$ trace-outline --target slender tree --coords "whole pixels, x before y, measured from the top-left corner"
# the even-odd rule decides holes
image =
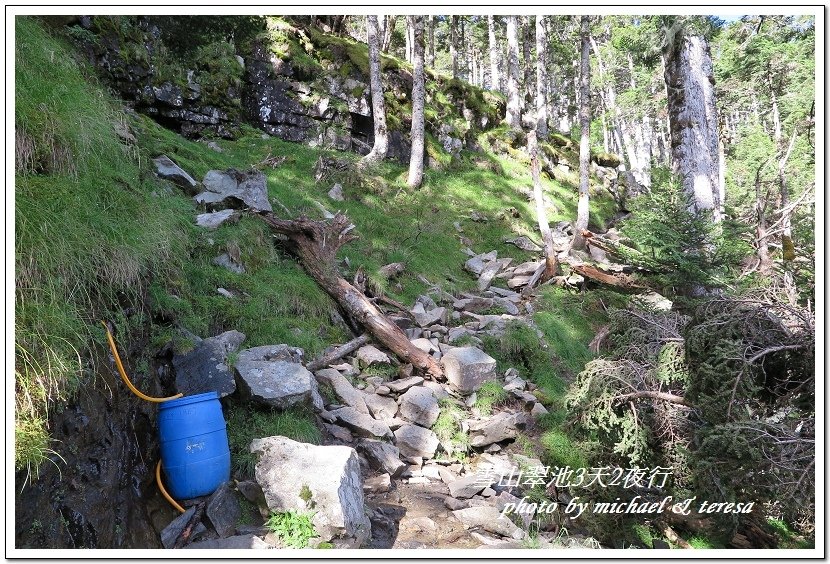
[[[545,261],[545,269],[543,279],[548,280],[557,274],[558,268],[558,262],[554,247],[552,233],[549,226],[541,181],[540,167],[538,151],[537,131],[531,130],[528,135],[528,146],[531,157],[531,170],[533,182],[533,190],[538,224],[544,245]]]
[[[383,53],[388,53],[390,48],[397,20],[397,16],[391,15],[382,16],[384,22],[382,34],[383,39],[380,48]]]
[[[428,15],[427,36],[428,44],[425,57],[426,57],[425,63],[427,67],[434,68],[435,64],[435,40],[434,36],[435,24],[435,19],[434,15]]]
[[[546,138],[548,134],[548,112],[547,89],[548,80],[546,62],[547,57],[546,52],[547,37],[545,21],[543,16],[537,15],[536,18],[536,72],[537,76],[536,85],[536,115],[537,121],[536,130],[540,138]]]
[[[535,94],[533,86],[534,67],[532,55],[532,50],[534,43],[534,33],[532,29],[532,21],[530,16],[522,16],[521,21],[522,69],[522,81],[520,98],[523,110],[529,109],[530,105],[528,101],[533,99]]]
[[[720,196],[717,112],[715,102],[713,68],[708,44],[704,37],[687,33],[680,23],[669,29],[665,48],[665,80],[667,87],[667,101],[672,153],[672,169],[679,178],[683,189],[690,198],[690,203],[695,213],[711,210],[714,222],[720,220],[722,202]]]
[[[521,129],[521,103],[519,91],[519,55],[517,21],[517,16],[512,15],[507,17],[508,61],[508,71],[507,92],[508,98],[506,119],[511,128],[516,129]]]
[[[499,74],[500,51],[496,37],[494,16],[488,14],[487,18],[488,24],[489,54],[490,60],[490,74],[491,78],[490,83],[490,90],[501,91],[501,86]]]
[[[371,89],[372,107],[374,126],[374,144],[371,152],[364,157],[360,163],[364,166],[378,162],[385,158],[388,148],[388,138],[386,122],[384,97],[381,77],[380,60],[378,16],[374,15],[367,15],[367,37],[369,57],[370,85]]]
[[[458,68],[457,39],[458,16],[453,14],[450,18],[449,35],[449,44],[451,63],[451,72],[452,78],[457,78],[458,74]]]
[[[423,16],[407,16],[408,25],[412,28],[414,40],[414,61],[412,103],[411,150],[409,173],[407,182],[410,187],[419,187],[423,179],[424,147],[424,116],[425,94],[424,65],[424,21]]]
[[[579,83],[580,98],[579,105],[579,116],[581,133],[579,159],[580,171],[579,194],[577,212],[577,218],[574,229],[574,238],[572,247],[578,249],[584,248],[585,243],[582,231],[587,229],[589,221],[589,173],[590,151],[590,122],[591,118],[590,109],[590,17],[584,14],[581,18],[580,45],[581,44]]]

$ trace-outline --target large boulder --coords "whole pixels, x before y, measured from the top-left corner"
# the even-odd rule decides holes
[[[318,446],[294,441],[284,437],[275,436],[252,441],[250,449],[258,458],[255,468],[255,478],[262,488],[268,508],[275,512],[283,512],[291,509],[304,512],[314,511],[312,522],[321,541],[328,541],[334,538],[352,538],[356,546],[360,546],[370,535],[370,524],[364,510],[363,483],[358,455],[353,448],[344,446]]]
[[[411,457],[420,457],[426,459],[433,458],[436,450],[439,444],[439,440],[433,431],[417,425],[405,424],[398,428],[394,433],[396,445],[404,456]]]
[[[440,410],[437,399],[431,390],[423,386],[416,386],[407,390],[400,398],[399,408],[401,417],[411,422],[426,428],[430,428],[435,422],[439,416]]]
[[[277,345],[252,348],[241,352],[234,366],[239,378],[240,387],[245,396],[265,405],[281,409],[285,409],[297,405],[308,405],[322,410],[323,405],[314,376],[301,364],[283,358],[293,359],[297,358],[297,349],[283,345]]]
[[[232,168],[226,171],[210,170],[203,179],[204,191],[194,198],[198,203],[214,205],[232,198],[255,210],[272,211],[271,205],[268,199],[267,184],[265,175],[259,171],[247,173],[238,171]]]
[[[479,389],[484,382],[497,379],[496,360],[475,347],[457,347],[449,350],[444,354],[441,360],[448,381],[454,388],[463,393],[471,393]]]
[[[199,341],[192,350],[185,354],[173,356],[172,362],[176,375],[176,385],[177,391],[185,395],[191,395],[215,391],[222,397],[232,394],[236,389],[236,383],[227,362],[228,355],[237,350],[245,338],[244,334],[238,331],[233,330]]]
[[[470,444],[474,447],[483,447],[503,440],[516,438],[519,432],[525,428],[529,422],[529,416],[524,413],[515,413],[501,412],[488,419],[470,424],[469,428],[471,439]]]

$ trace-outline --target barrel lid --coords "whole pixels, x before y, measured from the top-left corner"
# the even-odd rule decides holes
[[[181,397],[174,400],[169,400],[159,404],[159,409],[165,409],[179,407],[184,405],[206,401],[216,400],[220,397],[217,391],[211,391],[210,392],[202,393],[190,396]]]

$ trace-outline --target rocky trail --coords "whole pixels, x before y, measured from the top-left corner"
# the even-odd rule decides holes
[[[313,411],[324,437],[321,446],[301,443],[282,437],[261,437],[250,446],[257,459],[254,480],[229,482],[207,499],[186,501],[192,507],[166,527],[161,537],[166,548],[270,548],[286,544],[261,524],[238,526],[243,498],[262,514],[290,511],[312,513],[316,533],[308,545],[350,548],[505,548],[592,546],[572,523],[564,523],[561,512],[539,513],[514,511],[533,486],[553,508],[570,498],[543,484],[549,469],[528,454],[515,439],[539,434],[535,421],[548,412],[534,383],[524,380],[513,367],[499,374],[496,361],[481,349],[483,336],[501,337],[510,323],[520,322],[536,329],[530,316],[535,311],[527,289],[538,283],[544,260],[513,264],[511,258],[499,258],[497,251],[477,253],[464,246],[468,258],[463,268],[478,279],[478,292],[453,296],[434,286],[404,312],[398,303],[383,313],[404,332],[413,345],[441,364],[445,380],[425,379],[415,369],[364,336],[341,348],[334,344],[317,360],[306,359],[303,349],[279,344],[242,349],[246,335],[234,330],[204,339],[188,333],[195,346],[189,352],[172,357],[177,390],[187,395],[216,390],[223,397],[234,395],[259,405],[279,409],[304,406]],[[186,189],[205,210],[195,220],[208,231],[245,213],[236,207],[271,211],[264,174],[210,170],[200,184],[165,156],[155,159],[158,174]],[[213,262],[240,274],[246,270],[237,258],[222,253]],[[566,249],[570,237],[565,224],[556,227],[554,242],[560,251]],[[479,394],[495,393],[500,399],[494,407],[477,402]],[[527,250],[539,248],[524,236],[508,242]],[[552,280],[562,285],[582,282],[578,274]],[[392,278],[406,267],[394,263],[384,267]],[[523,471],[538,476],[532,483],[521,483]],[[232,291],[216,288],[226,299],[237,299]]]

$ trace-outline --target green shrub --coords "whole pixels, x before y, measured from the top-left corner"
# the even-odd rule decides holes
[[[306,548],[311,539],[318,536],[314,528],[312,521],[312,514],[302,513],[293,510],[289,510],[284,512],[272,513],[266,522],[266,527],[279,538],[282,543],[289,547],[299,549]]]

